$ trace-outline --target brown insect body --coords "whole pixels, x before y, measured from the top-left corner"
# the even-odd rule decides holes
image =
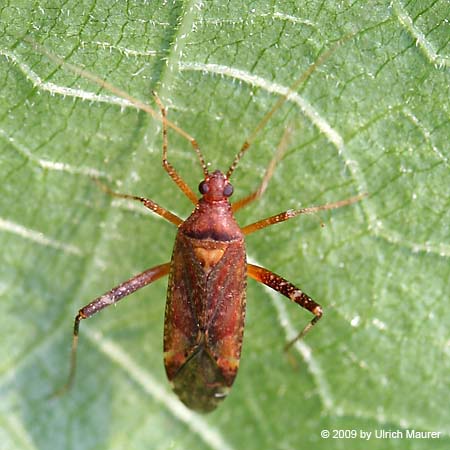
[[[168,274],[169,280],[164,328],[164,362],[167,375],[177,395],[188,407],[201,412],[212,411],[226,396],[236,377],[241,353],[245,315],[246,281],[247,276],[275,290],[314,315],[298,335],[287,344],[286,348],[305,336],[323,315],[321,306],[295,285],[268,269],[247,263],[244,236],[300,215],[335,209],[358,202],[365,194],[328,204],[281,212],[240,228],[235,219],[233,213],[261,197],[285,148],[287,133],[282,139],[266,171],[258,189],[232,204],[228,201],[234,190],[229,181],[241,158],[250,147],[257,134],[287,99],[288,94],[279,99],[270,111],[265,114],[251,135],[245,141],[225,175],[218,170],[210,173],[196,140],[183,130],[167,119],[165,108],[155,93],[163,128],[163,168],[180,189],[195,206],[195,210],[188,219],[184,220],[148,198],[114,192],[98,181],[101,188],[114,197],[138,201],[151,211],[178,227],[171,261],[149,268],[118,285],[81,308],[75,317],[73,331],[70,372],[67,382],[58,393],[66,391],[72,384],[75,374],[80,322]],[[199,160],[205,177],[198,188],[203,196],[199,199],[167,159],[168,140],[166,132],[170,128],[189,141]],[[87,71],[72,65],[51,54],[37,44],[31,42],[34,47],[62,66],[110,91],[154,117],[159,116],[152,108]],[[292,86],[290,91],[294,91],[330,55],[329,51],[321,55]]]
[[[245,314],[246,270],[246,253],[243,233],[235,220],[228,198],[231,194],[232,188],[225,176],[218,170],[204,180],[200,187],[203,194],[191,216],[179,228],[174,247],[169,278],[164,331],[164,362],[168,378],[172,383],[175,392],[188,407],[205,412],[215,409],[218,403],[225,398],[237,374],[242,344]]]

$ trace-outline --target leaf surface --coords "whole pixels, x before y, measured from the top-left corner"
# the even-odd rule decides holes
[[[446,2],[308,2],[300,7],[297,2],[143,2],[67,1],[63,7],[7,2],[0,11],[0,224],[1,256],[0,439],[2,449],[125,449],[235,449],[362,448],[360,431],[401,430],[404,439],[369,439],[364,448],[449,448],[449,310],[448,306],[450,241],[449,118],[449,47]],[[309,314],[277,295],[249,281],[247,323],[240,372],[229,398],[212,414],[200,417],[184,408],[172,394],[162,366],[162,338],[166,281],[159,281],[81,324],[78,374],[72,391],[60,398],[47,397],[66,380],[73,318],[78,308],[136,273],[170,260],[176,228],[137,205],[106,196],[91,179],[93,175],[120,192],[147,196],[184,219],[193,207],[161,168],[161,124],[99,86],[61,67],[24,41],[25,35],[75,66],[83,67],[155,108],[150,91],[156,90],[169,111],[169,118],[197,140],[211,168],[227,169],[244,142],[281,95],[328,49],[330,56],[273,116],[256,138],[233,176],[236,200],[255,190],[286,129],[290,129],[287,149],[263,198],[237,214],[242,226],[287,209],[329,203],[367,191],[368,197],[356,205],[312,216],[304,216],[248,236],[248,257],[293,282],[323,306],[326,315],[314,330],[286,356],[282,347],[311,319]],[[186,139],[169,131],[169,159],[195,192],[202,174],[195,154]],[[319,433],[323,430],[358,430],[355,439],[323,439]],[[439,439],[406,439],[407,429],[442,432]]]

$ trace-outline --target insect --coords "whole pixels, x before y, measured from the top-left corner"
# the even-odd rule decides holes
[[[250,147],[255,136],[287,98],[282,96],[263,118],[253,133],[244,143],[226,172],[218,170],[210,172],[197,142],[187,133],[168,120],[165,108],[155,93],[155,100],[159,108],[163,138],[162,161],[164,169],[180,189],[196,207],[185,221],[148,198],[114,192],[105,186],[100,186],[115,197],[137,201],[178,228],[171,261],[146,270],[107,292],[80,309],[74,320],[70,373],[66,388],[72,384],[75,373],[80,322],[101,310],[164,276],[169,276],[164,326],[164,363],[167,376],[180,400],[191,409],[203,412],[213,411],[227,395],[236,377],[240,360],[244,329],[247,277],[269,286],[312,313],[314,317],[288,346],[308,333],[323,315],[321,306],[290,282],[265,268],[248,263],[246,259],[245,236],[271,225],[288,220],[299,215],[338,208],[358,201],[364,196],[360,195],[342,201],[296,210],[289,210],[242,227],[235,220],[233,213],[259,198],[264,192],[283,151],[283,139],[269,165],[258,189],[235,203],[229,202],[234,190],[230,180],[241,158]],[[174,130],[189,141],[197,154],[204,177],[199,186],[200,198],[188,186],[168,160],[168,127]],[[91,80],[127,100],[133,105],[156,117],[158,112],[90,73],[67,63],[39,48],[44,53],[59,64]],[[316,61],[291,89],[295,88],[309,76],[327,55]]]

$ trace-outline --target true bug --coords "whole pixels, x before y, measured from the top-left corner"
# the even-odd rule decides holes
[[[147,198],[117,193],[102,185],[104,190],[117,197],[140,201],[144,206],[178,227],[171,261],[146,270],[107,292],[79,310],[74,322],[70,376],[64,390],[71,385],[75,374],[79,327],[81,321],[130,294],[164,276],[169,275],[164,327],[164,362],[167,375],[177,395],[188,407],[201,412],[211,412],[226,396],[236,377],[240,359],[244,326],[247,276],[276,290],[313,314],[313,318],[290,344],[305,335],[323,315],[321,306],[287,280],[264,268],[247,263],[244,238],[255,231],[300,215],[342,207],[360,200],[363,194],[338,202],[296,210],[289,210],[240,228],[234,217],[234,212],[254,201],[264,193],[283,148],[281,143],[271,162],[258,189],[246,197],[232,204],[228,201],[233,192],[230,179],[241,158],[249,148],[254,138],[288,96],[281,97],[263,118],[251,136],[245,141],[226,173],[217,170],[211,173],[195,139],[167,119],[166,110],[155,93],[155,98],[160,110],[163,134],[163,167],[180,189],[196,206],[193,212],[185,221]],[[198,156],[204,177],[199,186],[200,200],[167,160],[168,143],[167,131],[169,127],[188,140]],[[35,47],[57,63],[113,92],[154,117],[158,114],[153,109],[91,73],[65,62],[33,43]],[[292,90],[305,81],[330,52],[325,52],[290,89]]]

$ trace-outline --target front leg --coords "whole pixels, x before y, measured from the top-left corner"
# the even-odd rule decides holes
[[[266,285],[279,292],[299,305],[314,314],[314,317],[295,338],[286,344],[285,350],[289,349],[296,341],[304,337],[322,317],[323,312],[321,306],[295,286],[280,276],[264,268],[251,264],[247,264],[247,274],[253,279]]]
[[[70,370],[67,382],[62,388],[57,391],[55,395],[60,395],[66,392],[71,386],[73,382],[76,370],[76,359],[78,343],[79,327],[81,320],[86,319],[90,317],[99,311],[129,295],[147,285],[168,274],[170,269],[170,263],[166,263],[147,270],[122,283],[91,302],[79,310],[75,318],[74,323],[71,354],[71,361]]]

